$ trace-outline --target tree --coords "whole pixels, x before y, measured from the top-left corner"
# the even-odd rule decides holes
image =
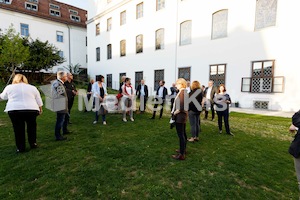
[[[8,30],[3,34],[1,32],[0,39],[0,68],[4,69],[5,70],[14,71],[16,67],[22,68],[24,63],[28,60],[29,56],[29,47],[24,45],[23,40],[23,38],[18,34],[16,34],[16,30],[11,25]]]
[[[84,70],[80,69],[81,66],[78,62],[76,65],[70,64],[72,65],[68,65],[66,68],[64,65],[64,68],[68,70],[70,73],[78,75],[79,74]]]
[[[44,42],[40,41],[39,39],[33,40],[30,41],[29,39],[25,38],[24,41],[29,48],[30,56],[28,60],[24,63],[24,69],[30,70],[34,73],[36,71],[42,70],[43,69],[47,70],[55,66],[64,62],[65,62],[65,59],[63,58],[58,54],[59,50],[54,45],[49,43],[48,41]]]

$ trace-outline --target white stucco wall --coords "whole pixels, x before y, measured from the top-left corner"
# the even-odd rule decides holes
[[[70,61],[69,40],[69,31],[67,25],[27,15],[1,9],[0,16],[1,19],[8,19],[6,20],[1,20],[0,27],[3,30],[8,29],[12,23],[16,31],[16,32],[20,33],[21,26],[20,25],[21,23],[29,25],[29,34],[32,39],[38,39],[44,42],[48,40],[48,42],[52,44],[62,51],[67,62],[65,62],[57,66],[53,67],[52,71],[56,72],[57,69],[62,68],[70,63],[74,65],[78,63],[83,67],[87,67],[86,60],[87,49],[85,39],[86,41],[86,30],[87,29],[73,26],[69,26],[70,29],[71,59]],[[56,42],[56,32],[58,31],[63,32],[63,42]]]
[[[154,69],[164,69],[166,85],[168,89],[178,76],[178,68],[191,66],[191,80],[197,80],[206,86],[209,79],[209,66],[213,64],[226,64],[226,86],[233,102],[239,101],[241,107],[252,108],[255,100],[269,101],[269,109],[274,110],[294,111],[299,109],[299,103],[300,95],[297,91],[297,81],[300,70],[298,59],[299,52],[295,50],[300,45],[298,19],[300,19],[300,14],[297,10],[300,5],[299,0],[288,0],[284,1],[278,0],[277,7],[276,25],[259,30],[254,30],[255,25],[256,1],[250,0],[225,0],[221,1],[215,0],[208,1],[202,0],[166,0],[165,10],[156,11],[155,1],[144,1],[144,17],[136,20],[136,5],[141,2],[136,0],[128,1],[112,1],[116,3],[123,2],[128,3],[110,10],[113,6],[99,0],[97,4],[101,5],[93,16],[89,15],[88,30],[88,52],[89,56],[88,71],[91,77],[98,74],[106,75],[113,74],[113,88],[118,87],[119,79],[119,73],[126,72],[128,77],[132,78],[134,84],[135,71],[143,71],[147,83],[153,90],[154,80]],[[284,76],[284,93],[257,93],[241,92],[241,82],[243,77],[251,77],[252,61],[275,60],[274,76]],[[227,37],[211,40],[212,20],[212,13],[222,9],[228,9]],[[192,44],[182,46],[178,45],[180,34],[180,23],[187,20],[192,20]],[[165,49],[155,51],[155,31],[160,28],[165,28]],[[143,34],[144,42],[144,49],[142,54],[135,54],[135,37],[139,34]],[[121,39],[126,39],[126,57],[120,57],[120,43]],[[126,25],[120,26],[120,12],[126,10]],[[106,32],[106,20],[112,16],[112,28],[111,32]],[[112,59],[107,61],[107,44],[112,44]],[[101,61],[96,63],[96,47],[101,47]],[[101,33],[99,37],[95,35],[95,25],[100,22]]]

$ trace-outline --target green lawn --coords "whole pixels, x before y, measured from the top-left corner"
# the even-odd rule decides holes
[[[202,121],[202,131],[199,143],[189,143],[187,147],[188,154],[185,161],[172,160],[171,156],[178,147],[178,138],[174,129],[169,129],[169,117],[165,116],[162,120],[149,120],[150,114],[135,114],[135,122],[122,123],[120,114],[108,114],[106,127],[101,124],[93,125],[94,112],[79,112],[74,104],[71,120],[73,124],[68,127],[74,132],[68,136],[68,141],[56,142],[54,137],[55,114],[45,109],[43,115],[38,118],[38,140],[39,148],[20,154],[16,154],[12,126],[6,113],[0,111],[0,125],[1,131],[0,144],[0,199],[126,199],[250,199],[298,199],[298,188],[292,158],[287,151],[292,136],[287,130],[291,121],[287,118],[273,117],[235,113],[231,113],[230,118],[231,128],[236,137],[218,134],[217,122]],[[0,110],[3,111],[6,102],[0,102]],[[188,124],[187,128],[188,134],[190,128]]]

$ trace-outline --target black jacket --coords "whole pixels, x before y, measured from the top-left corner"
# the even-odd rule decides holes
[[[139,84],[137,88],[136,93],[137,97],[140,98],[141,94],[141,84]],[[148,89],[147,85],[144,85],[144,87],[145,97],[148,98]]]

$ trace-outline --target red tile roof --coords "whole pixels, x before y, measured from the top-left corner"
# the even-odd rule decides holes
[[[29,0],[12,0],[11,4],[0,3],[0,9],[3,9],[29,15],[36,17],[41,18],[60,23],[86,28],[87,12],[87,11],[67,4],[55,1],[56,0],[38,0],[38,4],[34,3]],[[60,12],[60,16],[56,16],[50,15],[50,4],[53,4],[59,6],[59,9],[52,9]],[[28,4],[38,5],[38,10],[36,11],[30,10],[25,8],[25,2],[30,3]],[[80,22],[78,22],[71,20],[70,16],[71,14],[80,17]],[[78,12],[78,15],[70,13],[70,9]]]

